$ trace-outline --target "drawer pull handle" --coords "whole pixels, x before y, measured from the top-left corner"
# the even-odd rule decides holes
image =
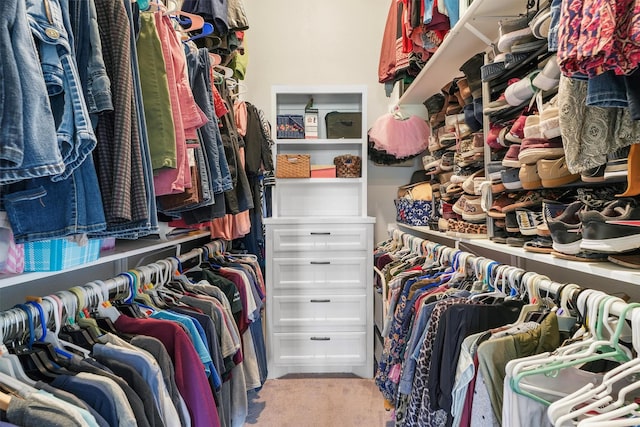
[[[311,299],[310,302],[313,303],[328,303],[332,301],[329,299]]]
[[[315,341],[329,341],[330,339],[330,337],[310,337],[310,340]]]
[[[310,264],[313,265],[326,265],[330,264],[330,261],[311,261]]]
[[[331,235],[331,233],[329,232],[310,232],[310,235]]]

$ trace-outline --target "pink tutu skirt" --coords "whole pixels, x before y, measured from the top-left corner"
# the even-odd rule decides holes
[[[385,114],[377,119],[369,131],[369,138],[376,150],[383,151],[398,158],[406,158],[415,156],[426,150],[431,132],[429,125],[421,118],[417,116],[412,116],[405,120],[397,119],[391,114]]]

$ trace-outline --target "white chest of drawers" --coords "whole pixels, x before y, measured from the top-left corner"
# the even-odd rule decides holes
[[[266,305],[267,348],[269,367],[269,377],[274,378],[290,373],[349,373],[368,378],[373,376],[373,289],[372,281],[373,235],[373,218],[363,217],[325,220],[308,218],[303,221],[283,218],[265,220],[266,230],[267,300]]]

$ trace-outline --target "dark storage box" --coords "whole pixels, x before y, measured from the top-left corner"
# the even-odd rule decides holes
[[[334,111],[326,114],[325,118],[327,134],[327,139],[341,139],[339,138],[356,139],[362,137],[362,114],[359,112],[340,112]]]

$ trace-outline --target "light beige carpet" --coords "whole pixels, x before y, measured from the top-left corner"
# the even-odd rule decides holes
[[[249,411],[246,424],[262,427],[331,427],[335,426],[346,427],[385,427],[392,426],[391,413],[384,410],[383,399],[373,380],[352,377],[302,376],[297,375],[267,380],[261,391],[249,393]]]

